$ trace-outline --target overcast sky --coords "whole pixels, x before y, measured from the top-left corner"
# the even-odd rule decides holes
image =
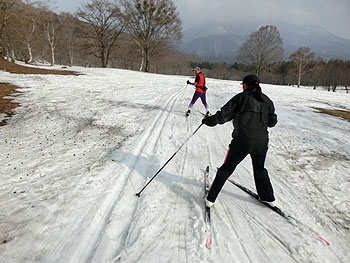
[[[256,19],[278,19],[284,22],[298,24],[311,24],[320,25],[330,32],[342,37],[350,39],[350,0],[173,0],[176,7],[183,22],[184,30],[192,25],[210,22],[224,23],[240,21],[243,22]],[[85,3],[90,2],[90,0],[54,0],[57,4],[57,11],[64,11],[74,13],[78,7]]]

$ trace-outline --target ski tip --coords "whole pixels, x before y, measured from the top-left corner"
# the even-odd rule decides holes
[[[207,237],[205,246],[209,249],[211,248],[212,244],[212,243],[209,237]]]
[[[321,243],[322,241],[324,245],[328,246],[331,244],[322,238],[320,237],[316,238],[321,241]]]

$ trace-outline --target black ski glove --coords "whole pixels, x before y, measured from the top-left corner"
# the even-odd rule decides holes
[[[202,120],[202,124],[204,124],[210,127],[213,127],[217,125],[216,116],[214,115],[210,116],[205,116]]]
[[[187,80],[187,84],[191,84],[189,80]]]

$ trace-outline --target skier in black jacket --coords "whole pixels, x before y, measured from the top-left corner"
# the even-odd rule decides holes
[[[264,167],[265,160],[268,147],[268,133],[267,128],[276,126],[277,118],[273,103],[266,95],[262,93],[258,77],[254,75],[249,75],[243,78],[243,92],[236,95],[223,106],[220,111],[211,116],[206,116],[201,122],[211,127],[233,120],[234,129],[232,135],[232,139],[223,165],[218,169],[215,180],[213,182],[208,195],[205,199],[206,204],[209,208],[213,205],[218,195],[227,179],[234,171],[237,165],[249,154],[251,155],[255,183],[257,192],[261,201],[265,202],[275,207],[275,199],[272,186],[269,177],[268,172]]]

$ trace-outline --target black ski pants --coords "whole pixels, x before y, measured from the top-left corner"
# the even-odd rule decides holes
[[[236,167],[249,153],[243,153],[232,151],[229,147],[224,163],[218,170],[215,178],[211,186],[207,199],[214,203],[218,195],[224,185],[226,181],[234,171]],[[262,154],[250,154],[252,162],[255,184],[257,192],[261,200],[266,201],[273,201],[275,200],[271,183],[269,178],[268,171],[264,167],[265,160],[266,156],[266,152]]]

